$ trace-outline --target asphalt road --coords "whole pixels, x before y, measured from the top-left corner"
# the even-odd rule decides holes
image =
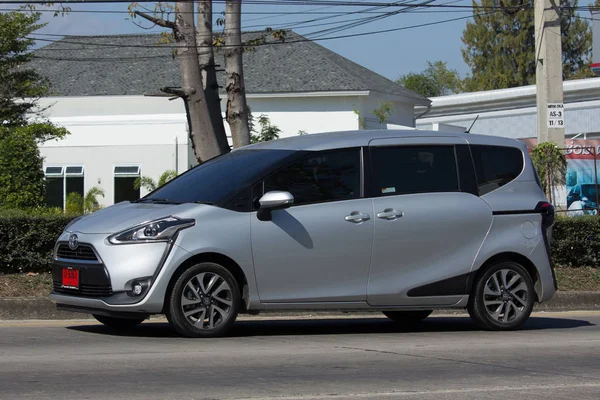
[[[334,399],[339,400],[362,399],[533,399],[600,399],[600,312],[535,314],[523,331],[504,333],[478,331],[467,318],[450,316],[431,317],[419,327],[408,330],[382,318],[271,320],[255,318],[237,323],[230,337],[204,340],[179,338],[164,322],[146,322],[128,335],[118,335],[92,321],[42,322],[0,322],[0,399]]]

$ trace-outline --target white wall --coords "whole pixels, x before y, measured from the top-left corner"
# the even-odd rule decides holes
[[[181,173],[189,168],[188,143],[185,120],[158,115],[147,116],[111,117],[95,116],[67,118],[65,117],[51,118],[53,122],[66,127],[70,133],[65,139],[58,141],[50,141],[40,146],[40,150],[45,166],[56,165],[83,165],[85,169],[84,188],[86,192],[95,185],[105,190],[105,198],[99,199],[103,205],[113,204],[114,194],[114,178],[113,169],[115,165],[141,165],[141,175],[151,177],[156,180],[165,170],[175,170]],[[141,194],[146,194],[142,189]]]
[[[368,97],[363,98],[362,101],[360,111],[365,125],[365,129],[386,129],[387,125],[386,123],[381,124],[375,115],[373,115],[372,111],[379,108],[386,102],[391,102],[392,108],[392,113],[386,122],[393,125],[399,125],[413,127],[415,126],[414,119],[414,108],[413,104],[406,103],[397,101],[397,98],[390,97],[382,94],[381,93],[371,92]]]
[[[255,120],[256,130],[261,129],[256,122],[261,114],[267,115],[273,124],[282,130],[280,138],[297,135],[300,130],[310,133],[326,132],[358,129],[358,120],[356,115],[353,111],[361,106],[362,99],[358,96],[351,96],[339,97],[306,97],[284,98],[263,98],[249,97],[248,102]],[[229,134],[227,123],[226,128]]]

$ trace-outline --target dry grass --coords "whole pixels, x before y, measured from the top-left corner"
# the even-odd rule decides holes
[[[558,286],[558,291],[600,291],[600,269],[598,268],[587,267],[571,268],[563,268],[559,267],[555,269]]]
[[[22,274],[0,275],[0,297],[47,297],[51,290],[52,284],[52,276],[48,273],[35,275],[33,274]],[[600,268],[583,267],[577,268],[570,268],[556,267],[556,274],[559,291],[600,291]]]
[[[0,297],[47,297],[51,291],[52,285],[52,275],[49,273],[37,274],[39,275],[27,274],[18,274],[0,275]]]

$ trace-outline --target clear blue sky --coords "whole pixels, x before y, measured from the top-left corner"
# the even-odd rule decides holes
[[[447,62],[449,67],[457,70],[463,77],[469,70],[461,55],[461,36],[467,19],[457,21],[387,33],[342,39],[320,41],[319,43],[343,56],[391,79],[395,79],[408,72],[419,72],[425,68],[427,61],[443,60]],[[75,13],[62,17],[53,17],[51,13],[45,13],[44,20],[49,24],[39,32],[56,34],[89,35],[135,33],[150,32],[140,28],[128,19],[128,14]],[[360,10],[365,7],[347,7],[319,5],[298,6],[294,5],[244,5],[242,23],[243,27],[254,30],[269,26],[275,28],[284,27],[287,23],[301,22],[329,16],[316,14],[293,15],[289,14],[309,11],[342,13]],[[462,17],[468,17],[472,12],[467,9],[427,9],[407,12],[392,16],[354,28],[335,33],[326,33],[325,37],[405,27]],[[291,28],[298,33],[305,34],[338,26],[339,25],[305,26],[327,23],[346,21],[375,15],[356,14],[306,23]],[[72,10],[112,10],[125,11],[128,3],[112,4],[72,4]],[[442,4],[471,5],[471,0],[436,0],[434,4]],[[222,4],[215,4],[215,14],[223,10]],[[589,5],[593,0],[584,0],[579,3],[580,6]],[[285,15],[271,15],[259,14],[266,12],[287,14]],[[366,0],[370,2],[382,3],[382,0]],[[589,17],[589,12],[585,12],[581,15]],[[161,31],[156,28],[150,31]],[[394,8],[382,11],[390,11]]]

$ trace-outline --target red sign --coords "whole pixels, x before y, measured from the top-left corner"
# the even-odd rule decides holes
[[[595,159],[594,154],[600,154],[600,140],[592,140],[576,139],[574,140],[565,140],[565,145],[563,148],[565,152],[566,159],[589,159],[591,160]],[[537,139],[522,139],[526,144],[529,150],[533,149],[537,144]]]

